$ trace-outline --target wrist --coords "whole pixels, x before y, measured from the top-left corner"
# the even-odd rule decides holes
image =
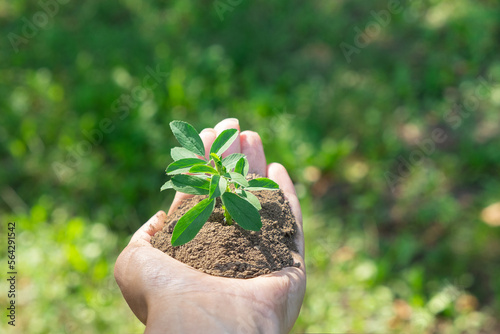
[[[174,333],[280,333],[284,332],[280,327],[281,321],[274,310],[250,302],[246,304],[235,296],[231,301],[226,300],[224,301],[214,299],[206,300],[206,303],[197,302],[194,304],[188,301],[174,301],[171,299],[163,305],[159,304],[148,306],[148,317],[147,317],[145,334]],[[204,299],[199,297],[198,301],[202,301]]]

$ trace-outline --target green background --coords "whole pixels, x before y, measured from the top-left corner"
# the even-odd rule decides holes
[[[499,201],[500,129],[500,24],[497,0],[330,1],[194,1],[190,0],[156,1],[14,1],[0,0],[0,171],[1,269],[7,273],[7,222],[16,221],[18,289],[16,330],[23,333],[140,333],[144,329],[125,304],[112,276],[114,261],[134,231],[159,209],[167,210],[173,194],[158,191],[167,178],[163,171],[170,161],[169,149],[177,144],[167,125],[172,119],[186,120],[200,130],[228,117],[239,117],[241,128],[260,132],[268,160],[282,163],[289,171],[303,206],[308,284],[305,302],[293,332],[410,333],[497,333],[500,327],[495,318],[500,313],[500,229],[480,220],[482,209]],[[155,89],[142,90],[151,69],[160,71]],[[7,281],[0,280],[0,305],[7,305]],[[3,315],[0,330],[10,329]]]

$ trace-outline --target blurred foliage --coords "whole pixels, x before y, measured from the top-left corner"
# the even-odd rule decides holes
[[[42,197],[27,214],[1,218],[16,222],[17,292],[16,304],[17,312],[15,333],[139,333],[145,328],[126,305],[113,277],[113,264],[119,251],[125,247],[127,240],[121,240],[103,224],[90,222],[80,217],[70,217],[65,209],[60,208],[46,197]],[[2,321],[0,328],[3,333],[10,333],[13,328]],[[7,281],[3,280],[0,284],[1,291],[8,291]],[[2,293],[0,301],[4,306],[8,302],[7,295]],[[7,230],[7,224],[2,224],[2,230]],[[2,257],[3,264],[8,262]]]
[[[159,193],[171,147],[176,144],[167,127],[172,119],[187,120],[199,130],[212,126],[225,117],[238,117],[242,128],[260,132],[269,161],[282,162],[291,174],[304,207],[309,279],[305,303],[295,332],[387,332],[492,333],[500,331],[494,315],[500,313],[500,267],[499,228],[480,220],[482,209],[499,200],[500,65],[498,44],[500,8],[495,0],[443,0],[401,1],[397,13],[391,13],[390,1],[272,1],[202,1],[138,2],[124,0],[108,3],[91,0],[81,3],[51,0],[52,8],[35,1],[0,1],[0,139],[0,212],[3,230],[10,219],[18,222],[19,256],[27,260],[20,266],[22,303],[28,312],[19,315],[26,333],[103,332],[139,332],[141,327],[132,317],[113,282],[111,267],[129,235],[159,209],[168,209],[172,194]],[[350,45],[347,58],[341,45]],[[233,4],[221,11],[220,3]]]

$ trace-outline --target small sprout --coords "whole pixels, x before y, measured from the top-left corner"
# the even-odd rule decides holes
[[[259,178],[251,180],[246,179],[249,169],[249,164],[245,154],[235,153],[223,158],[221,156],[238,136],[237,129],[227,129],[220,133],[213,143],[209,153],[209,159],[205,158],[205,150],[204,145],[197,131],[190,124],[180,121],[171,121],[170,126],[174,135],[183,147],[176,147],[171,149],[171,156],[174,161],[166,168],[166,174],[173,177],[161,187],[161,191],[171,189],[188,194],[199,195],[209,195],[206,199],[202,200],[182,216],[178,221],[173,230],[171,242],[173,246],[179,246],[192,240],[201,229],[214,210],[217,196],[221,198],[225,221],[226,225],[232,225],[234,221],[243,228],[247,230],[257,231],[261,229],[262,225],[260,214],[261,205],[257,197],[249,191],[268,190],[276,190],[280,187],[273,181],[267,178]]]

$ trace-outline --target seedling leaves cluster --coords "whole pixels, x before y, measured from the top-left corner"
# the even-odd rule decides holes
[[[231,225],[234,221],[243,228],[247,230],[258,231],[263,226],[260,215],[261,205],[257,197],[249,191],[268,190],[276,190],[280,187],[273,181],[267,178],[246,179],[249,169],[249,164],[245,155],[241,153],[233,153],[224,158],[220,157],[230,146],[238,136],[237,129],[227,129],[220,133],[214,141],[207,158],[203,141],[194,127],[184,121],[172,121],[170,125],[172,132],[182,146],[171,148],[171,156],[174,161],[166,168],[166,174],[173,177],[162,186],[161,190],[171,189],[188,194],[197,195],[209,195],[206,199],[202,200],[182,216],[178,221],[173,231],[171,242],[173,246],[178,246],[186,243],[193,239],[201,229],[215,208],[216,198],[221,198],[226,224]]]

